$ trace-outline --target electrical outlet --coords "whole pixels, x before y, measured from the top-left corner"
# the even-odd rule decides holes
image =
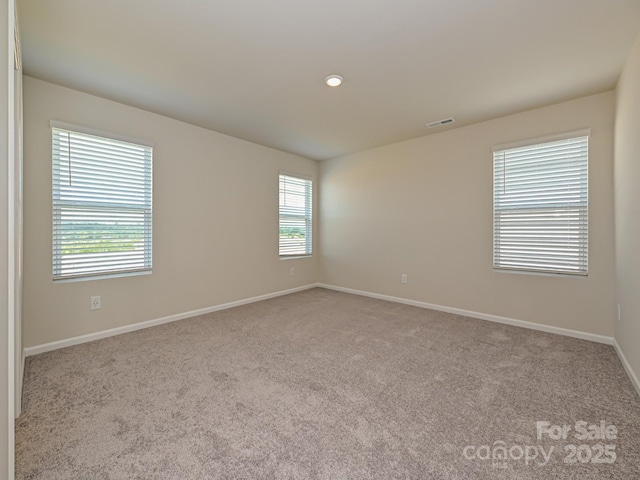
[[[290,270],[290,276],[294,276],[295,274],[295,272],[294,267],[291,267]]]
[[[101,297],[99,296],[93,296],[92,295],[90,304],[91,310],[97,310],[101,308]]]
[[[619,303],[617,306],[617,318],[620,323],[621,321],[621,307]]]
[[[402,274],[401,277],[401,283],[406,284],[408,283],[408,279],[407,274]]]

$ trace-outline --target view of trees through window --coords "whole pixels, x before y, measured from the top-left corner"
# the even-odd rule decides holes
[[[53,127],[53,269],[54,279],[70,278],[80,276],[151,270],[151,185],[152,151],[150,147]]]
[[[279,200],[279,252],[281,256],[294,255],[310,255],[312,251],[312,240],[311,236],[312,220],[312,180],[286,175],[280,175]]]

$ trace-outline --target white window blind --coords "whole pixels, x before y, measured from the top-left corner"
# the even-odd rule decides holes
[[[152,147],[145,146],[69,130],[53,126],[52,132],[53,186],[53,280],[111,274],[148,271],[152,269]]]
[[[281,257],[308,255],[312,255],[312,180],[283,174],[279,174],[279,253]]]
[[[545,273],[587,275],[588,268],[588,134],[507,149],[494,149],[494,268]]]

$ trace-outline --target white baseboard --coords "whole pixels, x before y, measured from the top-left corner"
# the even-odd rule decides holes
[[[26,357],[126,333],[235,307],[290,294],[317,287],[383,300],[460,315],[483,320],[546,332],[596,342],[613,346],[632,383],[640,396],[640,381],[625,356],[615,338],[520,320],[423,302],[321,283],[315,283],[291,289],[276,292],[200,309],[124,326],[31,347],[23,348],[21,371],[24,379]]]
[[[531,322],[493,315],[433,304],[375,293],[320,283],[319,287],[352,294],[374,298],[419,307],[435,310],[508,325],[536,330],[595,342],[604,344],[613,345],[614,339],[611,337],[557,327],[539,324]]]
[[[623,351],[615,338],[613,339],[613,345],[622,364],[629,378],[637,391],[638,395],[640,395],[640,381],[637,376],[630,364],[626,358]]]
[[[640,381],[624,354],[623,351],[615,338],[606,336],[546,325],[504,317],[438,305],[396,297],[331,285],[320,283],[316,285],[322,288],[379,299],[424,308],[500,323],[525,328],[571,337],[596,342],[613,346],[631,382],[640,396]]]
[[[184,319],[261,301],[317,287],[319,284],[311,284],[303,286],[276,292],[200,309],[172,315],[160,318],[88,334],[26,348],[24,350],[24,357],[31,356],[67,347],[118,335],[151,327],[173,322]]]

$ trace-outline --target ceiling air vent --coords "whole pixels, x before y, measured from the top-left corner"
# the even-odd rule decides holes
[[[446,119],[445,119],[434,122],[427,124],[427,128],[432,128],[446,125],[455,122],[455,118],[448,118]]]

